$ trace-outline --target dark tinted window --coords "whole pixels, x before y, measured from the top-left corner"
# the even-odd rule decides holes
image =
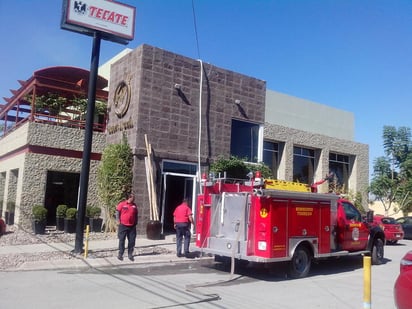
[[[271,169],[272,175],[274,179],[277,179],[277,175],[279,162],[279,143],[274,142],[264,141],[263,150],[263,162]]]
[[[258,150],[259,125],[252,123],[236,120],[232,119],[231,138],[231,155],[235,156],[242,159],[246,160],[249,162],[257,162]]]
[[[353,220],[359,222],[361,221],[361,215],[359,211],[351,204],[347,202],[342,202],[342,206],[343,206],[347,221],[348,220]]]
[[[382,223],[385,224],[395,224],[397,223],[395,219],[390,217],[385,217],[381,219]]]
[[[315,160],[315,152],[313,149],[309,149],[295,146],[294,148],[293,165],[293,181],[302,183],[311,184],[314,182]]]
[[[349,175],[350,173],[349,156],[335,153],[329,153],[329,171],[334,174],[334,183],[329,183],[330,187],[334,184],[335,188],[330,188],[331,193],[332,192],[346,193],[348,189]]]

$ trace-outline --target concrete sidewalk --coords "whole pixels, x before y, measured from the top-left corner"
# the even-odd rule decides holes
[[[73,254],[75,243],[65,243],[61,242],[57,243],[46,243],[22,245],[12,245],[0,247],[0,255],[9,254],[33,254],[58,252],[63,253],[62,257],[45,260],[27,261],[15,268],[11,269],[3,270],[4,271],[46,270],[51,269],[57,270],[87,268],[111,267],[135,264],[143,266],[142,264],[165,263],[179,263],[192,260],[177,257],[176,252],[175,235],[167,235],[165,239],[157,240],[151,240],[141,237],[136,239],[135,253],[134,255],[135,261],[130,261],[126,256],[123,261],[117,260],[118,239],[98,240],[92,240],[88,241],[87,257],[84,253],[80,254]],[[197,250],[191,242],[191,253]],[[101,253],[107,253],[106,255]]]

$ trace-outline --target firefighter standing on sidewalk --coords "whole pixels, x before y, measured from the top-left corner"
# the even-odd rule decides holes
[[[189,257],[189,249],[191,234],[190,230],[191,224],[194,224],[192,211],[188,205],[188,200],[184,199],[181,204],[177,206],[173,214],[174,218],[174,227],[176,230],[176,242],[177,256],[180,257],[184,256]],[[182,247],[183,237],[184,239],[184,254],[182,254]]]
[[[119,248],[118,259],[123,261],[123,256],[125,249],[125,242],[126,236],[128,241],[128,256],[129,260],[134,261],[134,257],[133,254],[135,245],[136,233],[136,227],[138,220],[138,210],[136,204],[134,203],[135,197],[134,193],[129,193],[126,200],[122,201],[117,205],[116,210],[116,219],[118,223],[118,228]]]

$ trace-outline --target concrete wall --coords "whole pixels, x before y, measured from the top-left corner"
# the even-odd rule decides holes
[[[267,90],[266,95],[266,106],[265,121],[269,123],[300,130],[346,140],[354,141],[354,117],[353,113],[331,107],[277,92],[271,90]]]

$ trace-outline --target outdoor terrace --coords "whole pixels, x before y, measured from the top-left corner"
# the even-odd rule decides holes
[[[19,81],[21,87],[17,90],[11,90],[13,96],[10,98],[3,98],[6,102],[0,105],[0,139],[20,126],[27,121],[51,124],[75,128],[84,129],[86,120],[87,102],[89,71],[83,69],[72,67],[52,67],[39,70],[34,72],[33,76],[26,81]],[[96,103],[94,118],[93,131],[105,132],[106,127],[107,104],[108,92],[104,90],[108,83],[106,79],[98,77],[96,84]]]

